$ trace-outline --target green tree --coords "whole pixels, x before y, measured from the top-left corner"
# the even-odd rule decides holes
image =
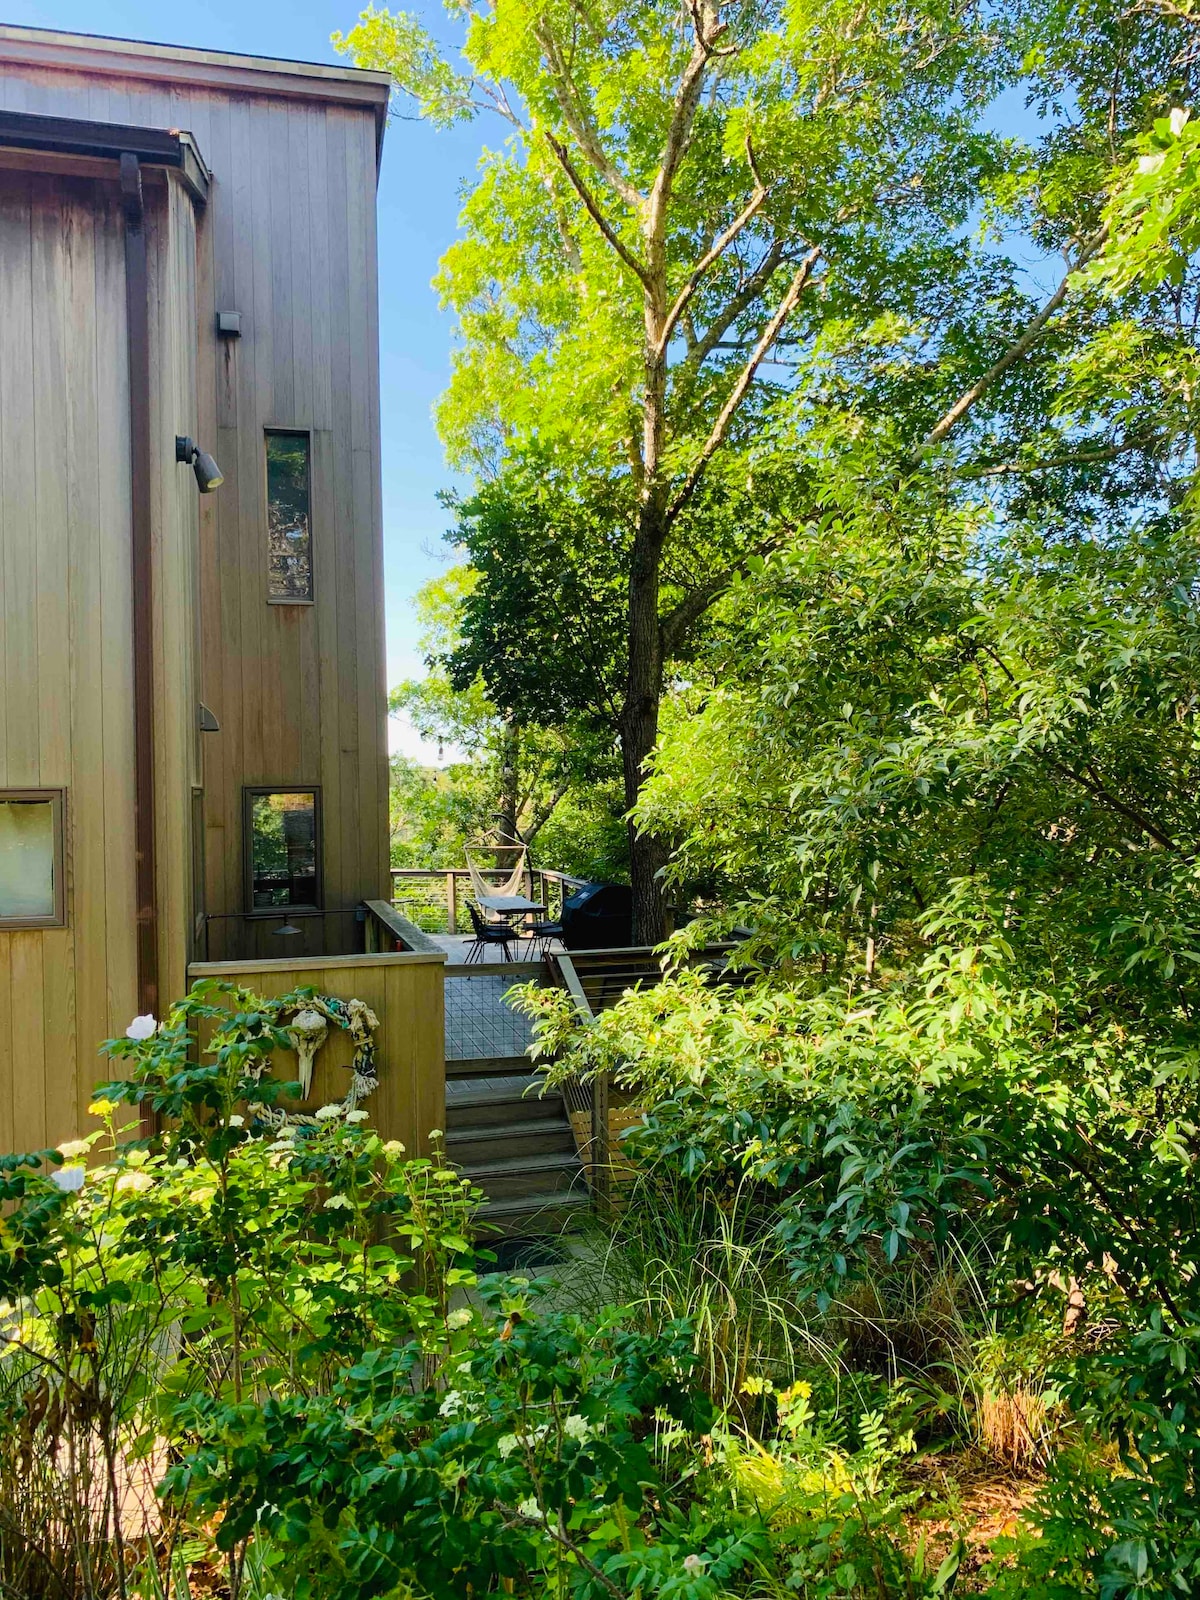
[[[457,662],[463,643],[463,617],[478,588],[478,573],[471,567],[457,566],[422,588],[415,601],[429,670],[423,678],[404,681],[390,693],[391,713],[405,716],[424,739],[454,746],[466,757],[437,776],[409,762],[393,762],[393,837],[415,847],[428,864],[460,864],[464,845],[490,832],[500,845],[519,838],[532,845],[572,788],[588,789],[607,780],[612,770],[611,744],[577,719],[559,719],[549,726],[530,718],[521,705],[501,711],[490,699],[481,673]]]
[[[918,454],[941,443],[1039,339],[1066,298],[1062,287],[1041,307],[1017,291],[1009,265],[966,244],[961,232],[982,190],[998,185],[1017,158],[981,127],[982,109],[1014,70],[1015,47],[981,9],[926,3],[768,7],[612,3],[540,6],[509,0],[467,15],[466,74],[451,68],[413,18],[371,10],[340,44],[363,65],[387,67],[425,115],[447,124],[489,108],[510,128],[506,148],[488,153],[464,211],[465,236],[445,255],[439,286],[458,313],[463,342],[439,420],[452,457],[491,475],[529,450],[569,511],[604,506],[619,529],[624,584],[619,723],[627,803],[635,803],[657,735],[665,667],[688,629],[754,555],[735,505],[753,496],[739,454],[755,436],[771,397],[798,384],[796,367],[853,345],[853,332],[891,313],[943,363],[923,386],[924,412],[911,443]],[[663,841],[644,829],[631,842],[637,936],[660,934]],[[1081,258],[1096,248],[1096,218],[1062,205],[1057,234]],[[664,592],[664,566],[677,550],[694,552],[690,593]],[[980,312],[964,335],[964,315],[973,304]],[[714,519],[732,538],[711,538]],[[814,416],[822,399],[807,386]]]

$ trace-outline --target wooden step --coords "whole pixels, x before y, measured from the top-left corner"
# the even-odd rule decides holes
[[[475,1077],[520,1076],[528,1078],[531,1074],[531,1062],[527,1055],[485,1058],[478,1057],[448,1058],[445,1063],[446,1079],[459,1079]]]
[[[560,1120],[566,1115],[561,1094],[553,1093],[543,1096],[534,1091],[526,1094],[525,1089],[539,1080],[532,1079],[515,1079],[502,1085],[490,1084],[481,1079],[476,1087],[472,1080],[466,1080],[463,1086],[446,1095],[446,1130],[451,1130],[517,1121]]]
[[[546,1193],[493,1201],[484,1205],[479,1215],[484,1226],[481,1243],[485,1249],[489,1232],[507,1237],[556,1235],[577,1226],[590,1209],[590,1199],[586,1193],[572,1191]]]
[[[447,1129],[445,1141],[446,1153],[451,1160],[463,1167],[517,1157],[558,1154],[575,1157],[576,1148],[570,1124],[565,1114],[556,1119],[534,1118]]]
[[[463,1168],[464,1175],[482,1190],[487,1201],[496,1201],[585,1189],[586,1183],[581,1165],[573,1151],[568,1154],[535,1155],[470,1164]]]

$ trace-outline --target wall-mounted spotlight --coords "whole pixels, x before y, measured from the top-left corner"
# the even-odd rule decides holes
[[[180,464],[188,464],[192,466],[201,493],[211,493],[221,486],[224,480],[223,474],[212,456],[198,447],[190,437],[176,435],[176,461]]]

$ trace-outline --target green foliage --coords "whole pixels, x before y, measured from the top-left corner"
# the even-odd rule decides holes
[[[410,1161],[366,1126],[366,1113],[332,1113],[314,1127],[258,1131],[247,1125],[246,1099],[265,1104],[297,1087],[259,1083],[256,1073],[276,1046],[288,1047],[277,1022],[282,1004],[212,981],[198,986],[148,1038],[110,1041],[108,1055],[129,1065],[132,1074],[101,1089],[93,1108],[104,1128],[60,1150],[4,1158],[0,1180],[0,1296],[6,1308],[0,1335],[0,1444],[5,1492],[0,1498],[0,1557],[34,1585],[66,1584],[65,1593],[126,1593],[136,1569],[174,1572],[187,1507],[171,1512],[159,1537],[151,1492],[167,1451],[186,1450],[190,1438],[181,1420],[191,1406],[321,1392],[353,1351],[373,1344],[445,1339],[452,1296],[475,1281],[468,1228],[476,1197],[454,1172],[435,1160]],[[152,1107],[168,1121],[161,1136],[122,1143],[117,1118],[121,1104]],[[227,1577],[235,1596],[246,1551],[242,1540],[230,1554]],[[197,1060],[192,1028],[211,1028],[208,1050]],[[141,1491],[140,1521],[125,1503]],[[35,1459],[58,1469],[30,1477]]]
[[[465,1311],[439,1351],[432,1373],[419,1346],[369,1350],[343,1372],[326,1397],[267,1406],[207,1407],[191,1421],[202,1442],[189,1459],[167,1474],[167,1492],[186,1493],[203,1509],[224,1511],[220,1540],[231,1543],[262,1527],[281,1552],[280,1572],[299,1596],[324,1593],[332,1582],[346,1598],[391,1594],[399,1583],[444,1595],[489,1592],[497,1583],[590,1596],[630,1590],[696,1600],[718,1593],[719,1579],[745,1565],[756,1544],[752,1533],[734,1534],[671,1509],[679,1488],[675,1457],[688,1460],[682,1440],[706,1429],[711,1418],[686,1381],[692,1359],[685,1329],[650,1342],[623,1331],[613,1317],[595,1327],[564,1315],[538,1314],[519,1285],[484,1284],[485,1310],[478,1316]],[[681,1432],[672,1451],[655,1443],[653,1418]],[[697,1551],[715,1568],[688,1582],[683,1561]]]
[[[622,841],[613,839],[611,791],[616,774],[611,742],[584,720],[546,717],[546,708],[502,699],[503,711],[488,697],[494,677],[465,655],[465,638],[482,585],[476,568],[459,566],[422,588],[416,599],[429,671],[423,679],[402,682],[390,695],[391,712],[406,717],[424,739],[454,745],[466,757],[436,772],[396,756],[392,762],[392,866],[462,867],[465,847],[494,832],[509,838],[509,818],[529,845],[540,840],[538,856],[547,866],[574,873],[579,862],[592,863],[602,878],[612,874],[611,858],[621,861]],[[521,598],[523,652],[545,689],[546,652],[559,634],[530,627],[531,594]],[[564,803],[573,814],[573,823],[542,836]]]

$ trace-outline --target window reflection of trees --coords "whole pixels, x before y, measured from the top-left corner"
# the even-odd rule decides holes
[[[270,598],[285,600],[310,600],[313,596],[310,509],[310,441],[307,434],[268,433],[266,437],[267,455],[267,513],[269,572],[268,590]]]

